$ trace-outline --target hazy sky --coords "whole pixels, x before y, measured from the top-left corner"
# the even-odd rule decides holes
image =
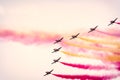
[[[105,29],[106,25],[108,24],[110,20],[120,16],[120,11],[119,6],[120,0],[68,0],[59,0],[61,1],[55,0],[38,0],[40,1],[34,0],[30,0],[32,1],[26,0],[0,0],[0,29],[8,29],[16,31],[20,31],[24,32],[29,31],[39,31],[50,32],[56,34],[69,34],[80,31],[79,32],[83,33],[88,31],[90,27],[95,27],[93,26],[100,25],[99,29]],[[53,68],[55,69],[54,73],[82,73],[85,71],[79,71],[76,69],[66,67],[58,63],[54,65],[49,64],[53,61],[52,60],[62,55],[63,61],[69,61],[76,62],[77,59],[72,59],[61,54],[51,54],[52,49],[59,46],[50,44],[46,45],[25,45],[18,42],[14,42],[8,41],[5,42],[1,40],[0,43],[0,80],[62,80],[59,78],[57,78],[51,75],[47,76],[48,77],[43,77],[45,71],[47,71]],[[95,64],[100,62],[94,61],[94,62]],[[80,62],[88,61],[83,59],[84,60]],[[73,71],[68,71],[71,69]],[[96,73],[98,72],[92,72],[94,73],[92,74]]]

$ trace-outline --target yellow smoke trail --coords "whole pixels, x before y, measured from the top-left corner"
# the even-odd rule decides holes
[[[120,49],[110,48],[101,48],[93,46],[83,45],[79,44],[75,44],[67,42],[64,42],[64,44],[65,44],[76,47],[81,48],[83,48],[95,50],[108,52],[113,52],[117,53],[120,52]]]
[[[89,42],[100,43],[105,44],[116,45],[120,46],[120,42],[114,42],[110,41],[106,40],[108,41],[102,40],[96,40],[88,38],[83,37],[79,37],[79,39],[84,40]]]
[[[105,60],[107,61],[107,60],[112,62],[116,62],[120,61],[120,56],[118,55],[109,55],[111,56],[106,56]]]
[[[91,55],[79,54],[74,53],[65,51],[61,51],[62,53],[67,55],[75,57],[80,57],[89,58],[92,59],[90,58],[94,59],[97,59],[97,57]]]
[[[70,52],[65,51],[61,51],[62,53],[67,55],[70,56],[75,57],[79,57],[80,58],[81,57],[91,59],[98,59],[103,61],[116,62],[120,61],[120,56],[116,55],[111,55],[103,57],[101,56],[97,56],[93,55],[92,57],[92,55],[82,54],[78,54]]]

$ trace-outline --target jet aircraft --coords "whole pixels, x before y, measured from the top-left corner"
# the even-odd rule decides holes
[[[80,33],[79,33],[75,35],[72,35],[70,39],[70,40],[76,38],[77,38]]]
[[[55,40],[54,44],[61,42],[63,39],[63,37],[57,40]]]
[[[91,31],[95,31],[98,26],[97,26],[93,28],[90,28],[90,31],[87,33],[93,32]]]
[[[53,69],[44,73],[46,73],[44,76],[51,74],[53,71]]]
[[[57,52],[63,47],[58,47],[60,48],[55,49],[57,48],[53,49],[54,51],[51,53]]]
[[[110,21],[110,24],[107,25],[109,26],[115,23],[115,22],[118,18],[113,19],[115,20]]]
[[[55,61],[50,64],[53,64],[57,62],[60,62],[58,61],[62,58],[60,57],[57,59],[52,60]]]

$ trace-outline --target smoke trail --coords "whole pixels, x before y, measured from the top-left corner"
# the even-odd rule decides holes
[[[113,62],[117,62],[120,61],[120,56],[118,55],[108,55],[110,56],[106,56],[105,60]]]
[[[115,22],[116,24],[120,24],[120,22]]]
[[[95,56],[90,55],[80,54],[72,53],[64,51],[61,51],[62,53],[70,56],[77,57],[82,57],[92,59],[100,59]]]
[[[47,33],[43,32],[34,32],[26,34],[27,33],[21,33],[23,32],[19,33],[21,32],[17,32],[10,30],[0,30],[0,38],[4,40],[9,40],[23,43],[24,44],[37,44],[48,43],[52,42],[59,37],[60,37],[60,36]]]
[[[113,68],[108,67],[110,68],[104,66],[100,66],[99,64],[99,66],[89,65],[79,64],[75,64],[63,62],[60,62],[61,64],[73,67],[78,68],[86,69],[95,70],[99,70],[103,69],[108,70]]]
[[[101,31],[97,30],[96,29],[97,32],[107,35],[115,37],[120,37],[120,34],[114,34]]]
[[[72,57],[83,57],[83,58],[89,58],[89,59],[98,59],[98,60],[102,60],[102,61],[117,62],[120,61],[120,56],[119,55],[109,55],[109,56],[95,56],[95,55],[93,56],[92,55],[86,55],[86,54],[76,54],[76,53],[70,53],[71,52],[61,51],[63,53],[67,55],[72,56]],[[97,55],[97,54],[96,55]]]
[[[100,40],[96,40],[88,38],[83,37],[79,37],[79,39],[84,40],[89,42],[100,43],[105,44],[116,45],[120,45],[120,42],[116,42],[108,41]]]
[[[113,63],[118,71],[120,71],[120,61],[118,62]]]
[[[72,75],[58,74],[51,74],[57,77],[59,77],[67,79],[77,79],[84,80],[88,79],[95,80],[106,80],[111,79],[117,77],[112,75],[108,76],[97,76],[83,75]]]
[[[100,51],[111,52],[117,53],[120,52],[120,49],[110,48],[101,48],[92,46],[84,45],[76,44],[67,42],[63,42],[66,44],[70,46],[72,46],[80,48],[84,48],[94,50]]]

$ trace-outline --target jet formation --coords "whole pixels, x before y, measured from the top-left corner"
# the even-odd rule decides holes
[[[58,59],[54,59],[52,63],[50,64],[53,64],[59,62],[59,61],[61,58],[60,56]],[[73,39],[77,38],[80,33],[79,33],[75,35],[72,35],[70,39],[70,40]],[[61,42],[63,39],[63,37],[62,37],[59,39],[55,40],[54,44]],[[95,31],[98,26],[99,25],[95,26],[94,28],[90,28],[90,31],[88,33]],[[54,53],[60,51],[60,49],[63,47],[59,47],[59,48],[52,49],[55,50],[51,53]],[[115,23],[115,22],[118,18],[113,19],[115,20],[110,21],[110,24],[107,25],[109,26]],[[52,73],[54,69],[51,70],[46,72],[46,74],[44,76],[48,75]]]

